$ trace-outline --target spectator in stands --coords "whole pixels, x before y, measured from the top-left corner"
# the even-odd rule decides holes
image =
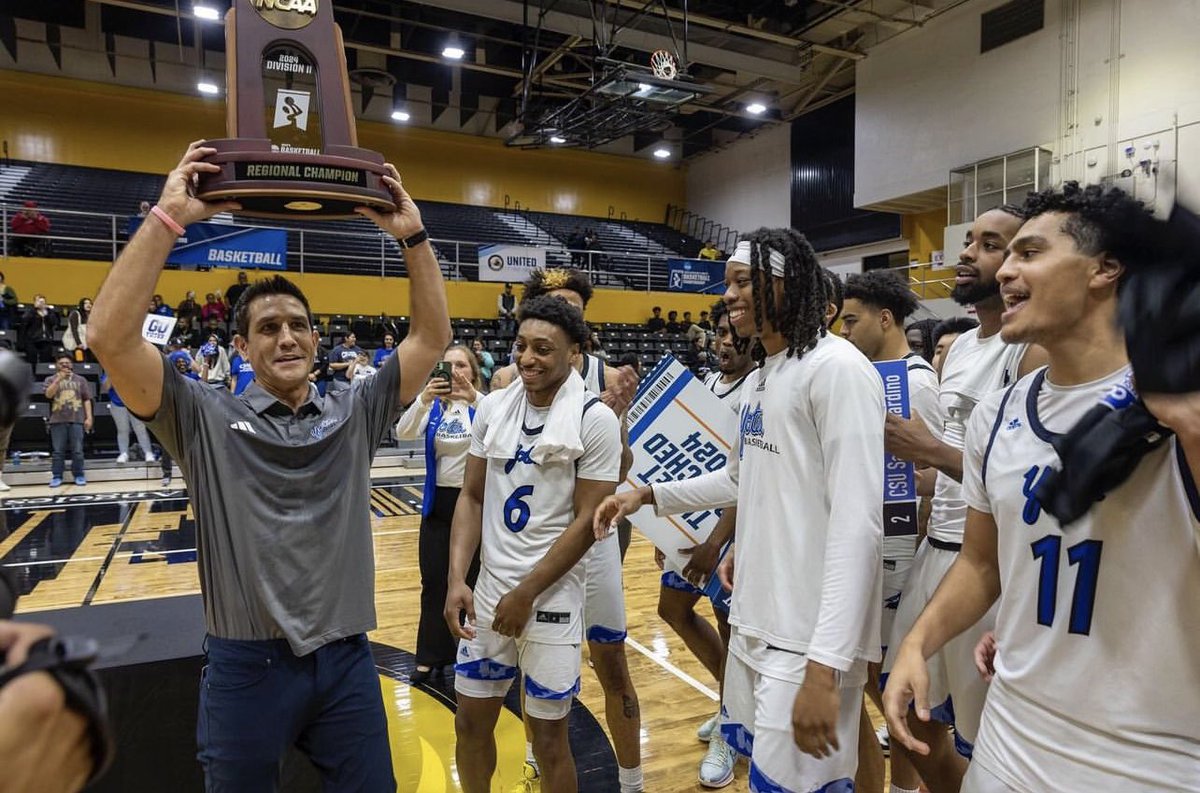
[[[585,351],[604,361],[608,361],[609,355],[603,346],[599,336],[594,329],[589,328],[590,334],[585,344]]]
[[[16,319],[18,299],[15,290],[5,282],[5,274],[0,271],[0,329],[8,330],[12,328],[14,319]]]
[[[20,326],[20,338],[24,346],[27,360],[32,364],[52,361],[55,344],[55,332],[59,325],[59,315],[54,311],[50,310],[43,295],[37,294],[34,298],[34,304],[27,311]]]
[[[87,322],[92,306],[92,301],[88,298],[83,298],[70,313],[67,320],[67,327],[62,339],[62,347],[73,356],[76,361],[93,361],[94,357],[89,351],[87,341]]]
[[[198,318],[182,317],[177,317],[177,324],[174,330],[175,335],[181,339],[181,345],[189,349],[196,349],[202,343],[203,337],[198,324]]]
[[[932,319],[925,319],[915,321],[907,325],[905,333],[911,350],[924,358],[927,362],[931,362],[934,352],[934,344],[932,335],[934,327],[938,324],[938,320]]]
[[[136,217],[145,218],[150,214],[151,208],[151,202],[146,200],[142,200],[139,205],[139,210]]]
[[[368,353],[364,350],[360,350],[356,357],[351,360],[347,372],[348,379],[351,383],[366,379],[377,374],[377,368],[371,365]]]
[[[516,300],[511,283],[505,283],[503,291],[498,297],[497,304],[499,319],[499,330],[501,335],[507,337],[512,336],[515,329],[515,316]]]
[[[84,432],[90,432],[93,425],[93,397],[90,385],[84,378],[74,373],[72,357],[64,351],[55,356],[56,372],[46,379],[44,394],[51,403],[49,423],[52,446],[52,462],[50,488],[61,486],[67,447],[70,446],[72,458],[72,474],[76,485],[85,485],[83,444]]]
[[[208,340],[199,348],[200,379],[211,386],[229,388],[230,372],[229,360],[224,341],[215,333],[209,335]]]
[[[421,584],[420,613],[416,646],[416,669],[410,680],[415,683],[426,682],[434,670],[454,664],[457,645],[442,614],[445,607],[450,556],[451,523],[462,484],[470,445],[475,408],[482,396],[482,380],[476,357],[462,344],[452,344],[442,358],[451,365],[451,379],[432,378],[410,408],[404,412],[395,427],[398,439],[424,439],[426,471],[418,549]],[[479,570],[479,557],[477,551],[467,576],[467,586],[473,586]]]
[[[165,303],[161,294],[155,294],[152,298],[149,313],[155,314],[160,316],[171,317],[175,316],[175,312],[170,306]]]
[[[132,431],[143,454],[144,462],[150,463],[156,461],[149,435],[144,423],[130,412],[107,378],[107,374],[102,374],[100,381],[100,392],[108,394],[111,414],[116,427],[118,451],[117,464],[127,463],[129,459],[129,436]]]
[[[715,247],[714,241],[708,239],[698,254],[698,258],[707,260],[716,261],[721,255],[721,251]]]
[[[586,254],[582,252],[586,245],[583,232],[580,226],[576,226],[572,233],[566,237],[567,246],[570,251],[571,257],[571,263],[573,267],[579,267],[585,264]]]
[[[683,362],[696,377],[705,378],[716,366],[716,360],[710,350],[707,334],[692,339],[687,352],[683,357]]]
[[[219,320],[216,316],[210,314],[200,334],[201,339],[206,339],[211,336],[216,336],[219,342],[223,346],[227,346],[229,341],[224,325]]]
[[[647,320],[646,325],[647,331],[654,333],[661,333],[665,331],[666,323],[661,316],[662,308],[655,305],[652,309],[652,317]]]
[[[395,336],[389,332],[385,332],[383,338],[383,346],[375,350],[372,361],[372,365],[377,369],[381,367],[383,363],[396,349]]]
[[[181,375],[194,380],[199,380],[200,364],[192,356],[182,336],[177,336],[169,342],[167,358]]]
[[[978,326],[978,321],[969,317],[952,317],[938,323],[932,330],[932,341],[934,352],[931,362],[940,379],[945,355],[954,341],[962,334]]]
[[[713,327],[710,321],[708,311],[701,311],[699,320],[696,324],[702,329],[709,333],[713,332]]]
[[[235,396],[240,395],[250,384],[254,379],[254,373],[252,365],[250,361],[236,352],[230,362],[231,382],[231,388]]]
[[[706,347],[708,340],[708,332],[697,323],[691,321],[691,312],[684,312],[683,324],[686,328],[685,332],[689,343],[695,343],[697,338],[702,338]],[[705,316],[708,313],[704,312]]]
[[[231,312],[231,314],[242,294],[249,286],[247,273],[241,270],[237,276],[237,280],[235,284],[231,285],[226,292],[226,302]]]
[[[180,323],[187,319],[191,327],[196,327],[202,319],[201,314],[201,306],[195,301],[195,291],[189,290],[186,294],[185,300],[180,302],[176,308],[176,316]]]
[[[226,323],[228,312],[226,305],[221,301],[217,299],[216,293],[206,293],[205,299],[205,303],[201,309],[201,315],[202,319],[206,324],[212,318],[216,318],[222,325]]]
[[[37,209],[38,205],[36,201],[29,200],[24,202],[22,210],[12,218],[11,226],[14,237],[13,244],[13,254],[25,256],[44,256],[50,254],[51,248],[49,240],[38,238],[49,234],[51,227],[49,219]]]
[[[481,340],[475,339],[472,343],[472,350],[480,371],[483,383],[489,383],[495,367],[495,362],[493,357],[490,352],[486,351]]]
[[[327,391],[331,376],[329,365],[329,351],[322,345],[318,344],[315,348],[314,361],[308,380],[316,386],[319,394],[324,397]]]
[[[673,310],[668,312],[667,320],[665,329],[667,334],[678,334],[683,333],[686,329],[684,325],[678,321],[678,312]]]
[[[332,378],[330,386],[331,390],[338,391],[349,387],[351,382],[349,368],[363,350],[357,346],[357,338],[355,333],[350,332],[344,338],[341,344],[331,350],[329,356],[329,368],[332,373]]]
[[[584,232],[584,248],[587,252],[587,264],[589,268],[594,266],[599,263],[600,259],[595,252],[600,250],[599,238],[597,233],[594,229],[590,228]]]

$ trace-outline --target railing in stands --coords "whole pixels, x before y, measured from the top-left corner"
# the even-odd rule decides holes
[[[721,251],[733,251],[740,238],[739,231],[670,203],[667,208],[664,220],[666,225],[678,231],[703,242],[712,241]]]
[[[404,274],[403,258],[397,245],[382,233],[337,231],[314,228],[276,226],[254,223],[255,228],[276,228],[287,232],[289,269],[301,272],[320,272],[363,275],[398,276]],[[11,232],[11,218],[22,208],[18,205],[0,203],[0,256],[19,255],[14,240],[21,239],[43,249],[35,254],[50,258],[72,258],[114,260],[126,241],[129,216],[39,207],[38,211],[51,220],[53,233],[56,218],[87,227],[79,231],[20,237]],[[643,291],[668,289],[667,256],[614,251],[569,249],[564,247],[546,247],[547,254],[557,254],[588,273],[597,286]],[[478,247],[497,242],[432,238],[446,276],[464,280],[478,280]],[[511,244],[520,245],[524,242],[515,238]],[[344,243],[354,239],[358,244],[351,246]]]

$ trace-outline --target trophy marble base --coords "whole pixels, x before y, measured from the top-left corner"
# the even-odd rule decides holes
[[[315,154],[299,150],[274,151],[269,140],[231,138],[205,141],[205,145],[218,150],[205,161],[221,166],[221,172],[201,175],[196,195],[203,200],[235,200],[243,207],[237,214],[268,218],[299,219],[331,219],[357,217],[353,208],[366,205],[387,213],[396,209],[391,193],[381,179],[385,172],[383,156],[376,152],[351,146],[329,146],[324,152]]]

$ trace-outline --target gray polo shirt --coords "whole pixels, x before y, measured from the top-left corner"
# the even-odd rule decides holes
[[[164,358],[164,382],[161,408],[148,425],[183,470],[196,520],[200,579],[208,632],[217,637],[242,640],[286,639],[297,656],[307,654],[332,641],[375,628],[373,540],[370,523],[370,463],[387,430],[399,417],[399,358],[393,354],[373,377],[354,383],[351,388],[321,397],[314,386],[296,414],[254,382],[239,396],[184,377]]]

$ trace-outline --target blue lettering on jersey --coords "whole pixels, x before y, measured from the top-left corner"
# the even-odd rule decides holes
[[[440,428],[441,432],[447,435],[465,435],[467,431],[460,417],[457,416],[447,421],[443,422]]]
[[[751,410],[748,404],[743,408],[741,424],[742,445],[739,459],[744,455],[744,451],[747,446],[752,446],[774,454],[779,454],[778,448],[765,439],[765,424],[764,413],[760,402]]]
[[[1038,521],[1041,511],[1041,505],[1036,495],[1037,490],[1050,471],[1049,467],[1044,469],[1035,465],[1024,474],[1024,483],[1022,487],[1026,500],[1022,513],[1022,518],[1027,525],[1033,525]]]
[[[505,474],[509,474],[518,463],[529,465],[536,465],[536,463],[531,457],[532,446],[526,449],[519,443],[512,459],[507,462],[504,469]]]

